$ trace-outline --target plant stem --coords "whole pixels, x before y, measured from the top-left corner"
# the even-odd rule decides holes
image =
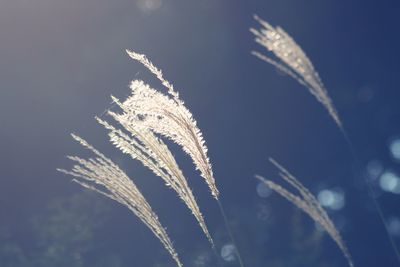
[[[400,253],[391,234],[390,233],[384,216],[383,211],[377,199],[375,198],[373,188],[371,181],[367,178],[366,177],[365,182],[367,185],[368,191],[374,204],[376,210],[379,216],[380,220],[383,225],[385,229],[385,232],[388,238],[390,243],[399,263],[400,263]],[[343,135],[347,142],[352,155],[354,161],[357,168],[362,165],[360,160],[357,154],[353,144],[346,131],[342,128],[340,128]]]
[[[221,202],[218,198],[217,201],[221,213],[224,221],[225,227],[232,242],[235,248],[235,253],[239,262],[240,266],[243,267],[245,266],[242,259],[238,249],[238,247],[234,237],[230,226],[225,212]]]

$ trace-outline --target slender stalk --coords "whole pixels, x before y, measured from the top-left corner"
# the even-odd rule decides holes
[[[374,193],[373,186],[371,182],[367,177],[365,181],[369,195],[370,195],[375,208],[378,214],[380,220],[384,227],[387,237],[399,263],[400,263],[400,253],[397,247],[393,237],[390,233],[389,230],[382,208],[377,199],[375,198]],[[351,154],[355,163],[356,168],[360,168],[358,167],[361,166],[360,160],[352,142],[347,133],[344,129],[341,129],[341,133],[342,132],[347,143]]]
[[[215,245],[211,247],[213,248],[212,249],[215,257],[217,261],[217,265],[220,267],[223,267],[223,264],[221,262],[221,258],[219,252],[217,250]]]
[[[295,40],[280,27],[274,27],[257,16],[253,17],[261,24],[261,29],[249,29],[256,36],[255,41],[273,53],[277,57],[279,62],[257,52],[251,52],[258,58],[274,66],[298,81],[301,85],[305,86],[314,97],[323,105],[337,125],[347,142],[351,151],[356,166],[361,166],[357,163],[360,162],[353,145],[348,135],[328,93],[312,63],[300,46],[295,41]],[[394,242],[393,238],[390,234],[380,205],[373,195],[373,189],[370,181],[366,180],[367,187],[369,191],[380,218],[384,226],[391,244],[400,264],[400,254]]]
[[[120,105],[126,114],[115,116],[119,117],[128,124],[138,124],[155,134],[171,140],[182,148],[183,151],[191,157],[194,164],[210,189],[212,195],[217,201],[228,233],[235,247],[235,252],[241,267],[245,267],[238,251],[236,243],[227,219],[225,212],[219,199],[219,192],[216,185],[210,161],[207,155],[208,148],[206,147],[204,139],[190,110],[186,107],[172,84],[163,77],[162,71],[155,66],[145,55],[127,50],[128,55],[133,59],[143,64],[149,71],[155,75],[168,90],[168,94],[164,94],[150,87],[142,81],[136,80],[131,83],[132,95]],[[218,255],[211,238],[209,238],[214,252]],[[160,160],[155,159],[156,163]]]
[[[224,221],[225,227],[232,242],[235,248],[235,254],[238,260],[240,266],[242,267],[246,266],[244,264],[241,256],[236,242],[230,226],[224,209],[222,204],[220,200],[218,199],[217,198],[217,202],[222,216]]]

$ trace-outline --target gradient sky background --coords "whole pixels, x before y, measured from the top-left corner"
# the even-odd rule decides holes
[[[69,136],[70,131],[78,133],[121,165],[135,181],[153,206],[172,238],[185,266],[213,266],[213,255],[194,220],[172,191],[165,188],[162,182],[139,164],[122,155],[108,143],[106,133],[93,119],[111,105],[110,94],[123,98],[129,94],[128,81],[139,78],[162,90],[160,85],[144,67],[128,58],[123,49],[128,48],[147,55],[173,83],[192,112],[204,134],[222,199],[238,239],[238,243],[248,267],[271,266],[346,266],[339,250],[327,235],[318,236],[312,221],[275,194],[262,199],[257,193],[258,182],[252,176],[257,173],[278,181],[275,170],[266,160],[273,156],[290,170],[316,195],[322,190],[335,190],[344,194],[344,208],[328,211],[341,230],[357,267],[398,266],[398,262],[365,187],[365,179],[370,178],[376,188],[375,196],[382,207],[396,244],[400,247],[400,194],[382,191],[378,185],[384,175],[392,172],[395,182],[400,166],[390,149],[400,136],[399,74],[400,70],[399,1],[269,0],[248,1],[208,0],[95,0],[0,0],[0,155],[1,159],[0,214],[0,266],[173,266],[172,261],[152,234],[126,209],[101,197],[85,192],[68,177],[56,172],[56,168],[70,166],[64,155],[85,153]],[[257,14],[272,24],[281,26],[299,43],[314,63],[334,102],[361,161],[355,165],[345,140],[322,106],[299,84],[250,54],[251,50],[267,52],[255,43],[249,28],[259,26],[251,17]],[[189,159],[173,146],[176,156],[194,191],[219,248],[228,243],[217,206]],[[228,261],[225,266],[238,266]]]

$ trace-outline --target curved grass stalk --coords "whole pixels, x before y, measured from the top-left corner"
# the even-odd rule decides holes
[[[122,114],[111,113],[115,120],[125,123],[124,127],[134,127],[138,125],[166,138],[171,140],[180,146],[184,152],[190,156],[196,168],[204,179],[210,190],[212,195],[216,199],[223,217],[224,223],[232,242],[235,246],[235,252],[240,265],[243,267],[244,264],[235,241],[224,210],[219,197],[219,192],[216,186],[211,164],[207,154],[207,148],[201,132],[190,110],[186,107],[171,83],[164,78],[161,70],[154,66],[152,62],[144,55],[131,51],[125,50],[131,58],[140,62],[151,72],[155,75],[168,90],[168,95],[163,94],[155,90],[140,80],[136,80],[131,82],[132,95],[119,105],[123,112]]]
[[[61,172],[75,177],[74,181],[84,187],[97,192],[114,200],[125,206],[135,214],[153,233],[160,241],[179,267],[183,266],[179,258],[167,233],[159,221],[157,216],[149,204],[129,177],[115,164],[83,139],[75,135],[72,135],[75,140],[87,149],[93,152],[97,156],[94,158],[84,159],[74,156],[68,156],[69,159],[75,162],[75,164],[70,171],[62,169],[57,170]]]
[[[258,30],[251,28],[250,31],[256,36],[255,41],[273,53],[280,61],[280,63],[258,52],[253,51],[252,54],[262,60],[274,66],[278,69],[296,80],[302,85],[306,87],[313,96],[323,105],[339,128],[348,144],[349,148],[356,165],[359,165],[360,160],[354,148],[353,143],[348,135],[328,93],[321,80],[312,63],[300,46],[280,27],[275,28],[268,23],[257,16],[253,17],[261,24],[262,28]],[[390,233],[381,206],[371,193],[371,197],[380,219],[385,229],[386,234],[399,263],[400,263],[400,253]],[[365,180],[369,193],[374,192],[370,180]]]
[[[161,71],[156,68],[145,56],[131,51],[127,51],[130,57],[140,62],[156,75],[159,80],[167,87],[170,97],[159,92],[153,89],[142,81],[138,80],[132,81],[131,85],[132,95],[120,105],[125,114],[125,118],[120,118],[128,121],[133,124],[140,120],[142,125],[156,133],[161,135],[171,140],[180,146],[192,159],[194,164],[199,171],[209,187],[214,198],[218,198],[219,192],[216,186],[210,161],[207,155],[207,148],[201,132],[189,109],[186,108],[183,101],[179,98],[179,94],[174,89],[171,83],[164,79]]]
[[[141,127],[139,123],[131,125],[124,120],[120,120],[116,113],[110,112],[108,113],[117,120],[131,135],[128,135],[122,131],[114,127],[105,121],[98,118],[95,119],[109,131],[109,137],[111,142],[124,153],[129,155],[134,159],[139,160],[143,165],[147,167],[155,174],[164,180],[167,185],[176,191],[178,195],[192,212],[210,243],[214,248],[214,243],[206,225],[202,214],[191,190],[188,185],[187,181],[175,160],[171,152],[162,140],[158,138],[149,130],[145,127]]]
[[[268,23],[257,16],[253,17],[261,24],[262,28],[258,30],[251,28],[250,31],[256,36],[255,41],[273,53],[281,62],[278,62],[258,52],[252,52],[252,54],[264,61],[273,65],[293,78],[308,89],[311,94],[322,104],[340,129],[343,130],[342,123],[328,93],[312,63],[301,48],[282,28],[278,27],[275,28]]]
[[[354,266],[351,256],[339,232],[326,212],[319,203],[313,194],[297,179],[283,167],[273,159],[270,159],[270,162],[279,169],[279,176],[300,193],[300,195],[297,195],[290,192],[282,186],[270,180],[268,180],[261,176],[257,175],[255,177],[293,204],[306,213],[316,222],[324,228],[340,249],[347,261],[350,267]]]

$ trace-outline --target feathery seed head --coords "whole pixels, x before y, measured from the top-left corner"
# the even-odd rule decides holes
[[[75,163],[71,171],[60,169],[56,170],[75,177],[74,181],[86,188],[93,190],[118,202],[130,209],[156,236],[168,251],[179,267],[183,266],[180,261],[171,241],[165,230],[162,226],[149,204],[129,177],[115,164],[83,139],[72,133],[72,137],[84,147],[92,151],[98,157],[85,159],[74,156],[67,157]]]
[[[314,221],[319,223],[328,233],[337,245],[345,257],[350,267],[353,267],[352,258],[339,232],[326,212],[315,197],[303,184],[281,165],[276,161],[270,157],[270,161],[279,171],[279,176],[294,188],[300,195],[295,194],[290,192],[282,186],[259,175],[255,175],[256,178],[286,199],[309,215]]]
[[[261,24],[262,28],[258,30],[253,28],[249,29],[255,36],[255,41],[273,53],[281,62],[278,62],[262,54],[253,51],[252,54],[264,61],[273,65],[290,76],[295,79],[301,84],[308,88],[309,92],[323,105],[337,125],[343,131],[342,123],[328,93],[312,63],[300,46],[280,27],[275,28],[265,21],[255,15],[254,18]]]

